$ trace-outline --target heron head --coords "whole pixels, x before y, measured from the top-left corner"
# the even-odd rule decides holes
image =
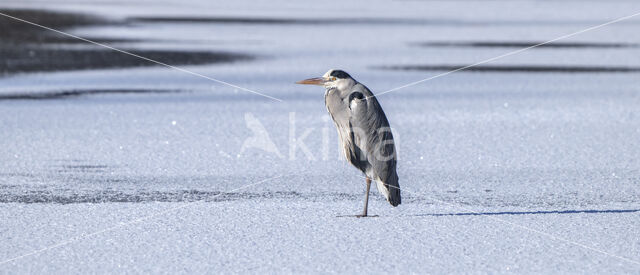
[[[323,86],[328,89],[336,88],[340,90],[347,89],[356,84],[356,82],[349,74],[342,70],[336,69],[332,69],[327,72],[321,77],[311,78],[296,82],[298,84],[316,85]]]

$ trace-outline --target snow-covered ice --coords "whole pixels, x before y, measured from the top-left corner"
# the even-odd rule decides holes
[[[361,211],[365,183],[356,170],[340,159],[335,131],[327,116],[321,87],[294,86],[295,81],[323,74],[328,68],[343,68],[377,93],[444,72],[385,70],[389,66],[467,65],[518,49],[506,42],[541,42],[640,11],[640,4],[632,1],[412,1],[337,2],[241,1],[213,3],[209,1],[53,1],[0,2],[0,12],[26,8],[101,16],[117,23],[76,26],[65,31],[129,50],[198,52],[211,51],[246,55],[252,59],[207,65],[186,63],[179,67],[279,98],[280,102],[161,66],[35,72],[3,75],[0,85],[0,273],[207,273],[640,273],[640,89],[638,72],[460,72],[379,96],[397,139],[403,204],[394,209],[374,190],[369,212],[380,217],[363,219],[335,217]],[[564,47],[540,47],[495,61],[489,65],[600,68],[640,68],[640,16],[560,41]],[[272,143],[261,148],[243,146],[246,139],[264,130]],[[52,43],[49,47],[83,50],[98,49],[91,45]],[[302,138],[312,157],[290,147],[292,138]],[[477,42],[493,42],[492,46],[478,46]],[[59,98],[33,100],[29,96]]]

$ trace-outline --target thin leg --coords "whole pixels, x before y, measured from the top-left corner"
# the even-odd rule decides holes
[[[365,198],[364,209],[362,215],[357,216],[359,217],[367,217],[367,212],[369,195],[371,182],[371,179],[367,177],[366,180],[366,189]]]

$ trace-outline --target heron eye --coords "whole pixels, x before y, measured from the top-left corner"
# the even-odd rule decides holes
[[[337,78],[336,77],[332,77],[332,81],[335,81]]]

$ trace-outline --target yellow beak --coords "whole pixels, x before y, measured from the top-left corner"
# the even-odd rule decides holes
[[[323,77],[315,77],[317,78],[312,78],[299,81],[296,82],[296,84],[316,85],[318,85],[323,86],[328,80]]]

